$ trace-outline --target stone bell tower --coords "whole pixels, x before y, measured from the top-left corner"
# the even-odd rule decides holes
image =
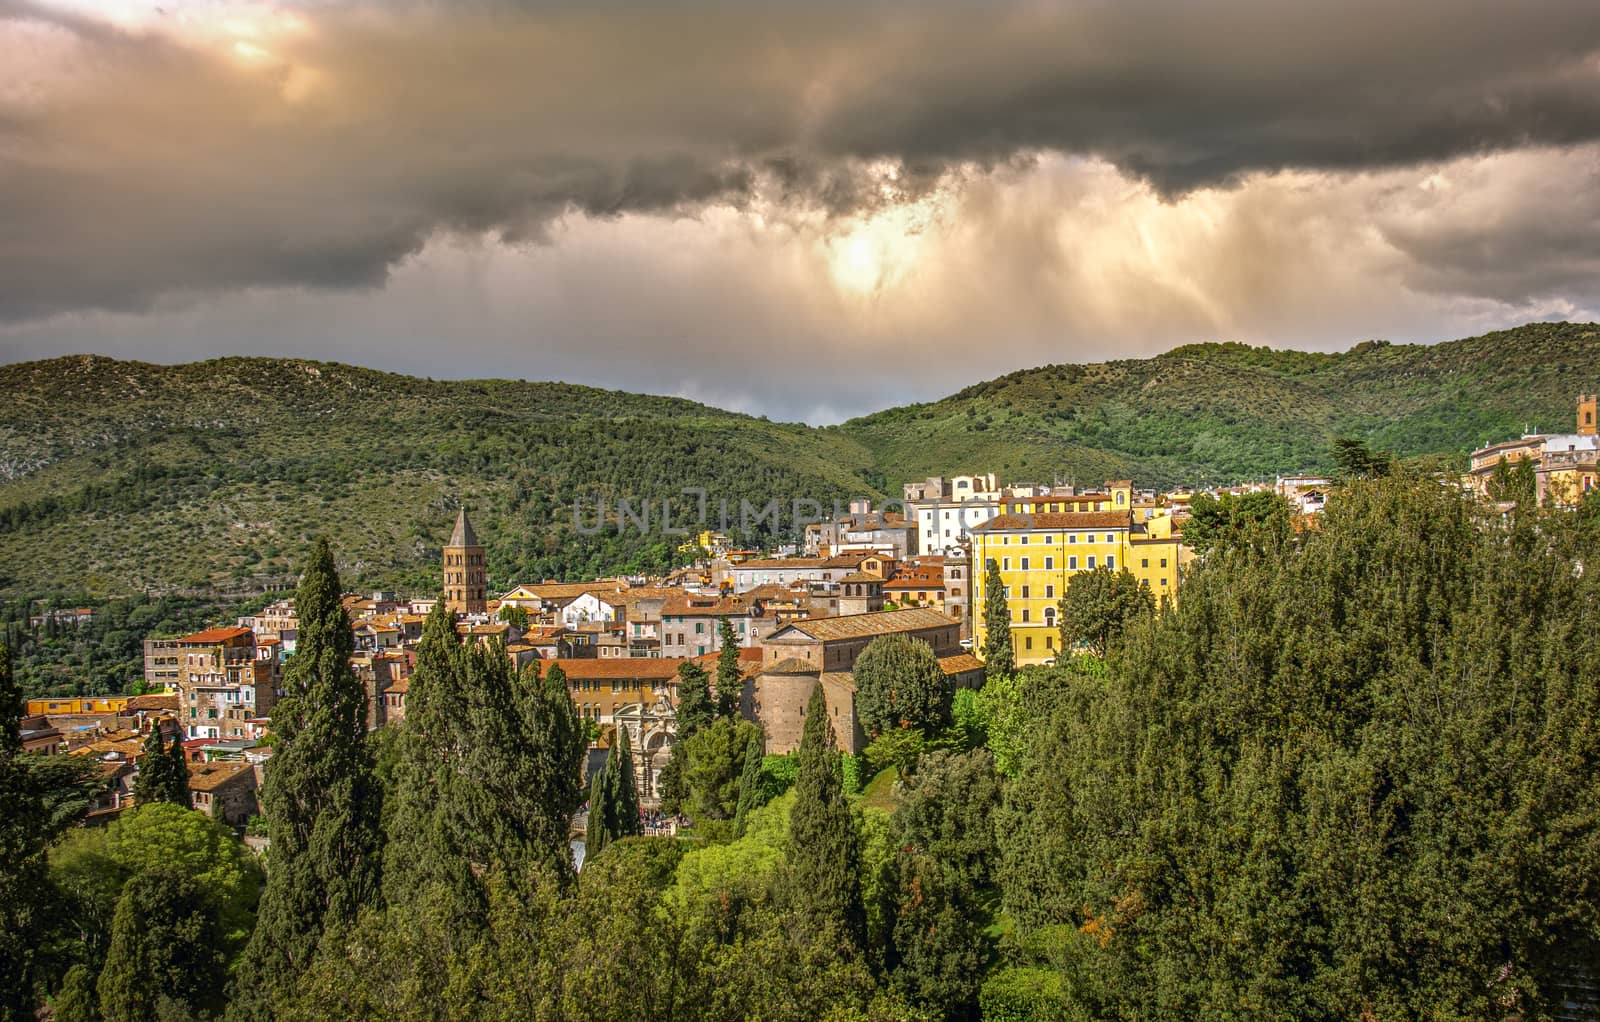
[[[487,582],[484,549],[479,543],[464,508],[459,511],[452,535],[443,552],[444,597],[447,609],[456,614],[482,614],[487,612]]]

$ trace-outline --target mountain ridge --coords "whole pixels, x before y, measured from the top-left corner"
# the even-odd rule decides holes
[[[0,596],[236,590],[287,576],[312,535],[330,532],[352,585],[436,585],[437,552],[460,503],[469,506],[485,540],[495,584],[549,576],[658,570],[678,557],[667,536],[579,535],[571,526],[571,505],[601,497],[671,497],[688,484],[731,502],[897,495],[899,483],[935,473],[988,470],[1017,481],[1136,479],[1142,485],[1230,482],[1328,468],[1331,438],[1349,434],[1401,455],[1458,457],[1476,445],[1522,432],[1524,423],[1565,429],[1578,391],[1600,389],[1600,325],[1534,322],[1514,329],[1430,345],[1364,341],[1343,352],[1306,352],[1215,342],[1180,346],[1151,358],[1040,366],[981,381],[937,400],[893,407],[826,428],[776,422],[678,397],[639,394],[554,381],[440,380],[317,360],[239,356],[168,365],[82,354],[0,366]]]

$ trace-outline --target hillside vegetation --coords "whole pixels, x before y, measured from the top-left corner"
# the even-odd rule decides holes
[[[573,504],[581,498],[591,523],[596,498],[675,496],[689,485],[732,503],[804,496],[827,500],[870,491],[867,452],[845,436],[728,413],[684,400],[627,394],[556,383],[426,380],[341,365],[238,357],[169,367],[88,356],[0,367],[0,595],[61,591],[93,597],[144,591],[245,592],[287,583],[314,535],[329,534],[347,578],[360,585],[437,585],[437,556],[459,505],[467,505],[487,549],[493,583],[629,569],[663,570],[674,558],[671,537],[574,533]]]
[[[1341,354],[1278,351],[1232,343],[1187,345],[1151,359],[1038,367],[979,383],[940,401],[891,409],[847,422],[837,431],[867,446],[890,483],[955,471],[995,470],[1005,478],[1097,484],[1107,478],[1131,478],[1148,485],[1230,482],[1331,469],[1330,446],[1336,436],[1354,436],[1404,457],[1432,454],[1462,455],[1485,442],[1519,435],[1526,429],[1571,430],[1576,393],[1600,388],[1600,328],[1593,324],[1539,323],[1433,346],[1364,342]]]
[[[1527,427],[1570,428],[1574,394],[1600,387],[1600,326],[1542,323],[1433,346],[1367,342],[1337,354],[1277,351],[1234,344],[1190,345],[1152,359],[1042,367],[980,383],[938,402],[895,408],[821,430],[733,414],[681,399],[636,395],[563,384],[492,380],[435,381],[328,363],[241,357],[167,367],[84,355],[0,368],[0,599],[56,595],[87,602],[144,593],[233,598],[287,586],[313,535],[329,534],[345,577],[356,586],[436,587],[437,557],[457,507],[465,503],[488,550],[491,583],[665,568],[677,557],[672,537],[576,533],[571,525],[575,500],[666,497],[695,484],[728,501],[736,520],[739,502],[893,493],[903,480],[960,470],[991,469],[1012,480],[1097,482],[1127,476],[1149,485],[1231,481],[1328,468],[1330,439],[1347,434],[1402,455],[1460,455],[1483,441],[1517,435]],[[751,543],[779,538],[768,529]]]

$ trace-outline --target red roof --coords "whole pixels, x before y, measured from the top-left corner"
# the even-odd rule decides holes
[[[253,636],[251,629],[240,627],[215,627],[177,639],[178,643],[210,645],[223,644],[245,637]]]

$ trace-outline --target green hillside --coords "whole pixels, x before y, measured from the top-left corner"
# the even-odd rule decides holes
[[[92,597],[146,591],[246,593],[287,579],[314,534],[329,533],[350,584],[436,586],[438,553],[460,503],[467,504],[486,546],[493,583],[669,566],[675,540],[661,536],[577,535],[571,526],[575,500],[592,512],[596,496],[667,497],[696,484],[733,503],[802,495],[825,501],[869,489],[865,449],[843,435],[728,413],[684,400],[627,394],[556,383],[427,380],[340,365],[288,360],[234,358],[168,367],[87,356],[0,367],[0,595],[18,596],[60,591]]]
[[[1230,481],[1326,469],[1331,438],[1352,435],[1404,456],[1464,453],[1478,444],[1536,429],[1571,429],[1575,393],[1600,389],[1600,326],[1532,323],[1518,329],[1431,346],[1368,342],[1334,355],[1217,344],[1185,346],[1153,359],[1042,367],[980,383],[941,401],[892,409],[825,429],[770,422],[685,401],[555,383],[426,380],[335,364],[241,357],[170,367],[84,356],[0,367],[0,627],[18,653],[18,671],[30,691],[97,692],[124,689],[138,677],[140,639],[224,618],[288,584],[313,535],[330,535],[347,585],[425,591],[439,586],[438,555],[458,506],[466,503],[487,549],[492,586],[533,579],[661,570],[680,560],[673,537],[575,532],[571,507],[580,498],[591,519],[595,496],[661,499],[694,485],[728,501],[736,522],[740,499],[753,503],[897,493],[901,481],[956,471],[992,470],[1011,481],[1135,479],[1144,485]],[[28,628],[38,600],[101,608],[96,624],[80,631]],[[744,540],[767,544],[786,536],[765,528]]]
[[[1133,478],[1146,485],[1228,481],[1326,469],[1331,438],[1354,435],[1401,455],[1460,454],[1486,440],[1516,435],[1526,426],[1569,429],[1575,392],[1600,388],[1600,326],[1533,323],[1514,330],[1430,346],[1368,342],[1332,355],[1224,344],[1191,345],[1148,360],[1042,367],[977,384],[938,402],[891,409],[825,429],[770,422],[685,401],[554,383],[429,380],[334,364],[243,357],[167,367],[88,356],[0,367],[0,598],[60,592],[89,599],[132,593],[243,594],[286,580],[313,534],[329,533],[352,585],[432,586],[438,551],[459,502],[469,506],[488,550],[492,582],[664,568],[674,557],[666,536],[578,535],[571,526],[574,500],[669,495],[694,484],[737,503],[897,491],[899,482],[929,474],[989,468],[1012,480]]]
[[[1576,393],[1600,388],[1600,328],[1593,324],[1538,323],[1483,336],[1433,345],[1399,345],[1369,341],[1337,354],[1278,351],[1233,343],[1183,346],[1152,359],[1040,367],[979,383],[940,401],[886,410],[845,423],[835,431],[867,446],[890,485],[931,474],[992,469],[1007,479],[1097,484],[1107,478],[1133,478],[1142,484],[1219,483],[1330,469],[1330,440],[1353,435],[1402,456],[1466,453],[1485,441],[1519,435],[1527,426],[1550,431],[1572,429]]]

